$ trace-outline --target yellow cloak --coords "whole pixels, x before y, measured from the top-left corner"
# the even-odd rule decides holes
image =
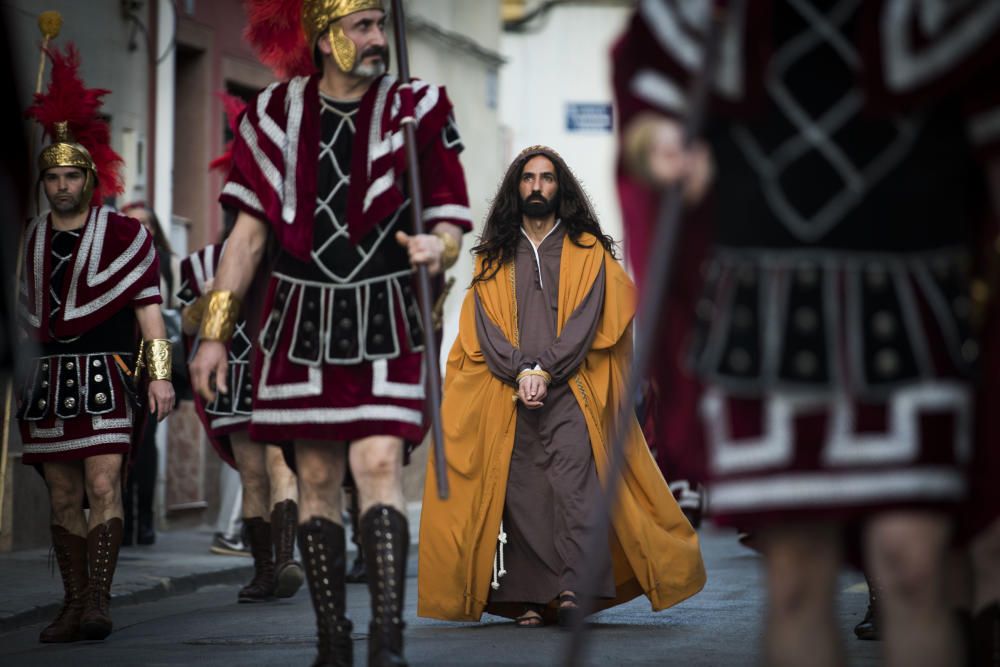
[[[516,414],[515,389],[493,376],[486,364],[476,334],[474,291],[490,318],[516,346],[517,318],[513,264],[506,264],[491,280],[477,283],[465,293],[458,336],[448,356],[442,410],[451,498],[443,502],[438,499],[432,451],[424,494],[419,540],[418,615],[448,620],[478,621],[484,611],[512,616],[524,611],[487,604],[514,440]],[[599,601],[602,608],[620,604],[644,593],[655,611],[662,610],[692,596],[703,587],[706,577],[696,534],[677,505],[648,448],[637,421],[632,416],[621,479],[609,537],[617,597]],[[592,247],[582,248],[565,237],[561,254],[558,306],[558,331],[587,294],[604,265],[606,280],[604,306],[592,348],[569,384],[585,417],[599,479],[606,489],[610,426],[625,391],[625,376],[631,360],[631,328],[635,307],[634,286],[624,271],[593,237],[584,233],[579,242]]]

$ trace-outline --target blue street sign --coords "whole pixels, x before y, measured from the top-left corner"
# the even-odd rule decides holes
[[[611,132],[613,123],[612,105],[608,103],[567,103],[566,110],[566,130],[572,132]]]

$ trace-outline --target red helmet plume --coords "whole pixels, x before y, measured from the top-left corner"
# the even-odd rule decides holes
[[[267,66],[281,79],[288,79],[296,76],[313,74],[316,69],[302,24],[303,0],[244,0],[248,19],[248,25],[244,33],[245,38],[252,46],[260,61]]]
[[[100,114],[103,98],[110,90],[86,88],[79,73],[80,61],[79,53],[74,44],[68,43],[64,53],[55,48],[45,50],[52,63],[51,76],[47,92],[35,95],[34,102],[26,114],[40,123],[51,142],[42,152],[39,161],[40,171],[57,166],[73,166],[91,170],[97,181],[91,202],[97,204],[105,197],[123,193],[124,187],[119,171],[123,160],[110,146],[110,132],[107,122]]]
[[[223,92],[217,94],[222,101],[226,112],[227,119],[227,123],[232,134],[235,135],[238,131],[238,119],[247,106],[245,101],[237,97]],[[232,160],[232,139],[226,145],[223,154],[212,160],[209,164],[209,170],[218,170],[224,174],[228,173]]]

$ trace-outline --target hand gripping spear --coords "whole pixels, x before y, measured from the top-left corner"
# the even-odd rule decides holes
[[[393,24],[400,83],[399,87],[401,124],[404,135],[412,228],[415,234],[420,235],[425,233],[418,157],[415,128],[414,105],[408,63],[408,56],[402,0],[393,0],[392,5]],[[448,499],[449,493],[441,416],[441,382],[438,350],[432,313],[433,297],[429,272],[426,265],[418,265],[417,283],[424,334],[428,402],[431,415],[435,465],[435,473],[439,499]]]
[[[619,483],[625,443],[642,379],[648,370],[655,348],[659,327],[665,311],[672,265],[671,259],[675,256],[676,237],[683,208],[683,180],[672,185],[662,194],[650,256],[664,260],[649,262],[639,301],[642,319],[637,323],[633,361],[627,378],[625,398],[619,407],[614,424],[610,428],[610,447],[607,486],[598,506],[598,527],[589,537],[589,548],[583,553],[601,553],[601,541],[606,541]],[[710,88],[714,78],[719,55],[719,43],[725,19],[725,1],[716,0],[712,3],[701,68],[691,80],[683,136],[685,150],[689,149],[701,131]],[[594,586],[601,564],[590,558],[585,564],[582,582],[588,587],[581,599],[582,613],[576,614],[563,663],[567,667],[577,667],[585,664],[585,616],[594,610]]]

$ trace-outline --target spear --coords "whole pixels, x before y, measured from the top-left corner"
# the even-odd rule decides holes
[[[589,537],[587,553],[602,553],[602,542],[606,545],[618,488],[626,438],[634,422],[634,409],[642,381],[650,365],[657,341],[659,328],[665,311],[677,233],[683,209],[683,179],[668,188],[662,195],[647,270],[639,301],[642,319],[637,322],[633,360],[627,377],[625,394],[610,431],[607,485],[598,505],[598,527]],[[712,5],[701,68],[691,80],[683,136],[685,150],[689,149],[701,131],[710,88],[715,75],[719,52],[719,44],[725,17],[725,2],[716,0]],[[581,613],[575,615],[571,634],[565,654],[564,666],[575,667],[585,664],[585,616],[595,609],[594,584],[603,564],[589,558],[584,565],[582,581],[588,588],[580,599]]]
[[[13,397],[13,375],[7,379],[4,393],[2,431],[0,438],[0,530],[3,525],[3,514],[9,445]],[[42,37],[35,91],[36,95],[41,93],[44,76],[46,53],[50,40],[58,36],[62,26],[62,17],[58,11],[46,11],[39,14],[38,25]],[[14,291],[13,297],[9,302],[16,311],[18,302],[18,295],[17,291],[23,268],[23,231],[22,227],[18,240],[13,287]],[[29,155],[33,155],[33,141],[29,141]],[[33,139],[35,133],[31,133],[28,140]]]
[[[439,499],[448,499],[449,489],[440,410],[441,404],[441,382],[438,351],[432,309],[434,301],[429,272],[426,265],[419,265],[417,271],[417,283],[422,324],[424,332],[427,393],[431,415],[435,465],[435,473]],[[407,166],[407,175],[410,198],[410,212],[413,232],[418,235],[427,233],[422,217],[423,209],[415,128],[414,106],[408,62],[408,56],[402,0],[392,0],[392,9],[394,35],[398,62],[401,124],[403,129]]]

